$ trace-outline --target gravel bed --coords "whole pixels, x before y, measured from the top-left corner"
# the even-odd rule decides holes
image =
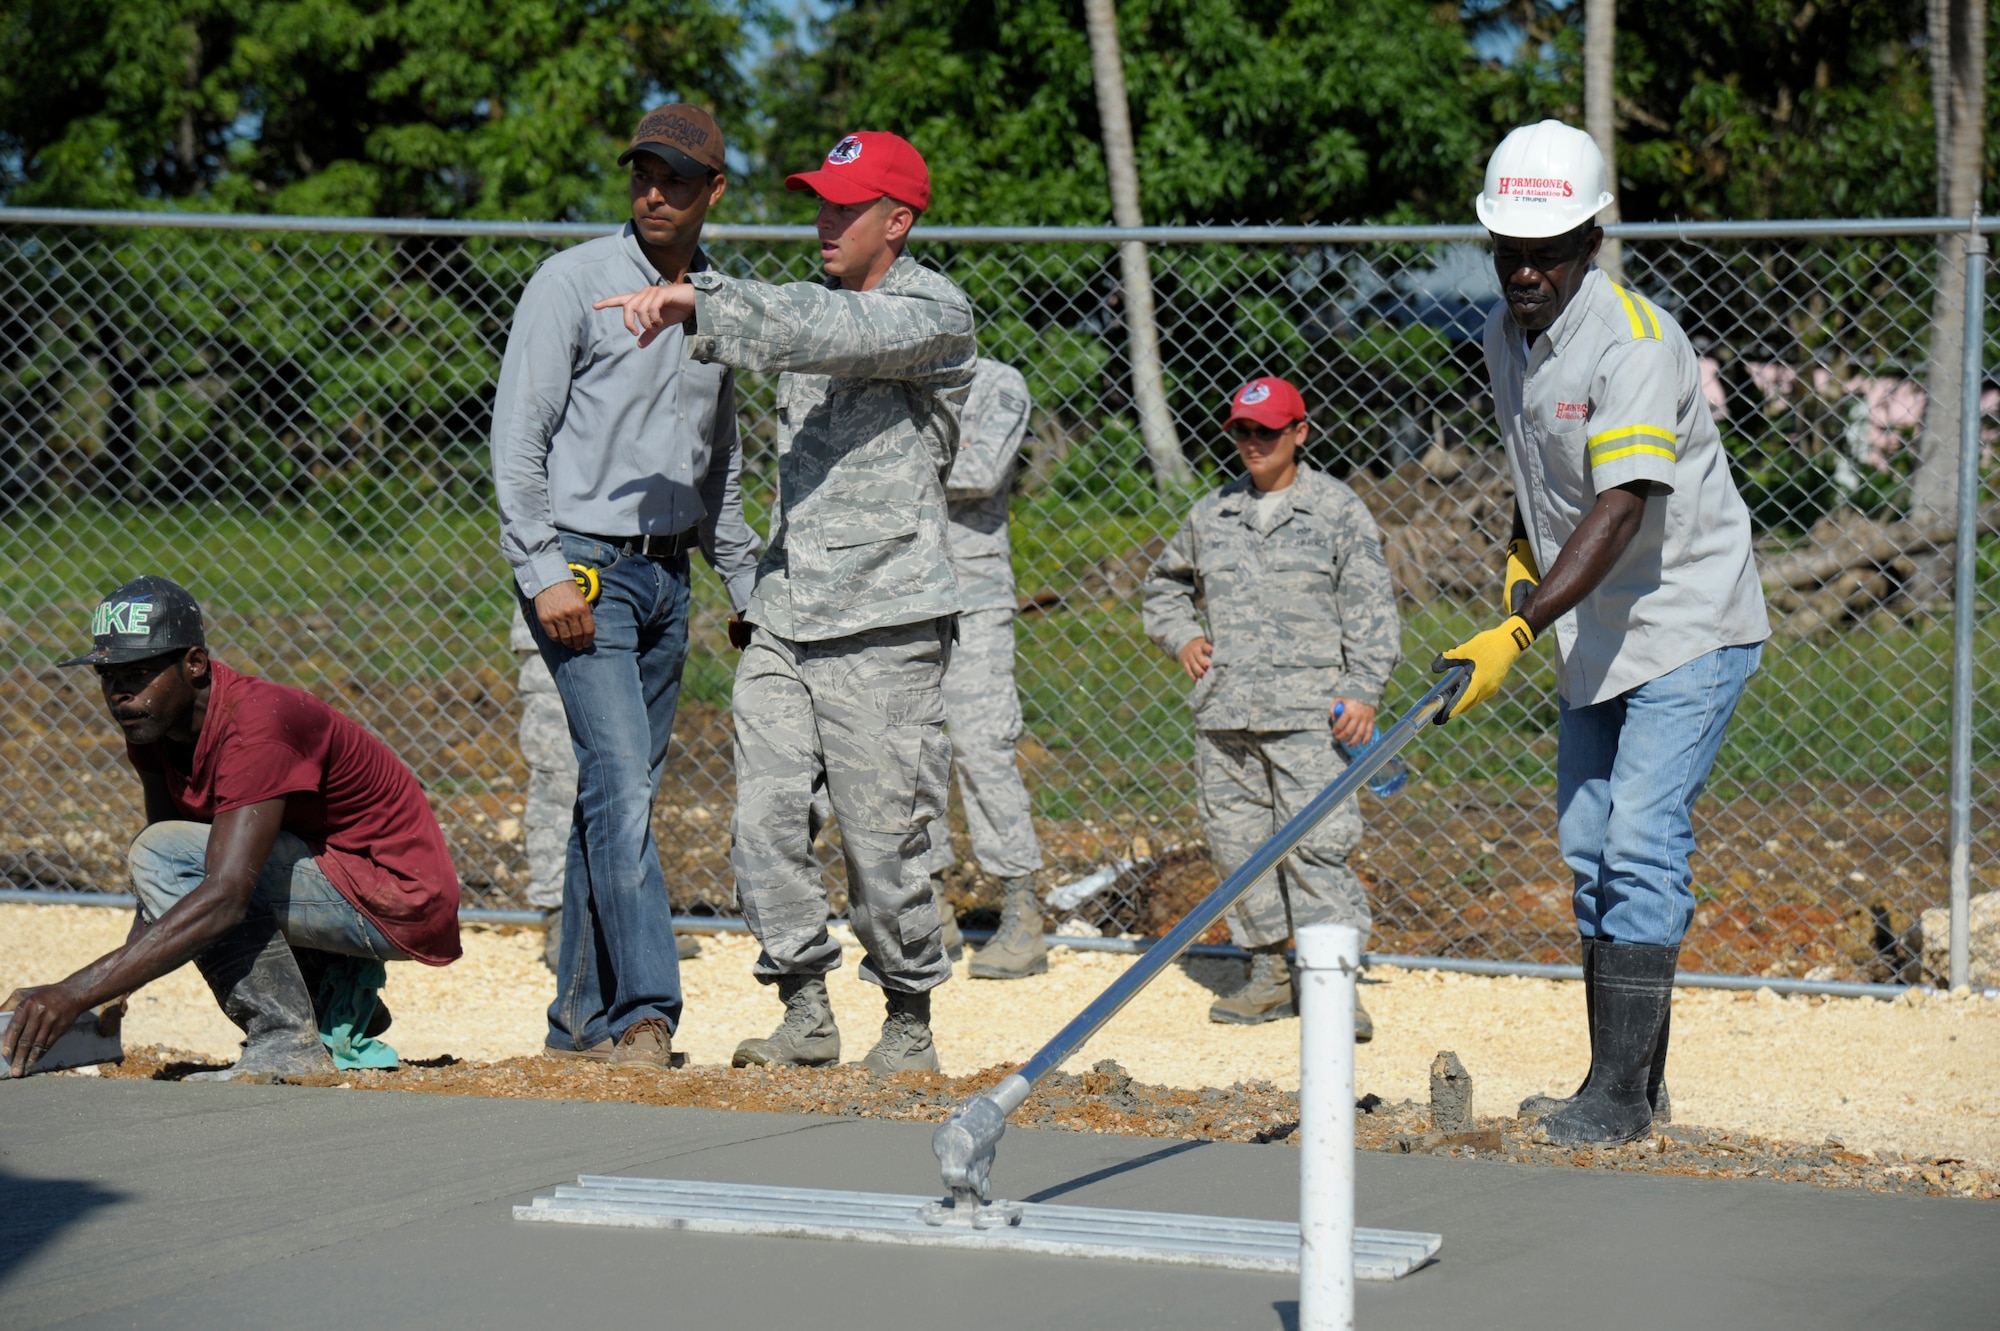
[[[1954,1171],[2000,1168],[2000,1000],[1909,997],[1904,1000],[1783,998],[1773,993],[1677,992],[1671,1081],[1676,1118],[1734,1142],[1783,1143],[1787,1169],[1820,1169],[1803,1161],[1843,1149],[1879,1171]],[[687,1011],[675,1041],[695,1065],[665,1089],[607,1079],[607,1071],[548,1066],[537,1058],[554,981],[539,963],[540,930],[466,929],[464,958],[447,968],[392,964],[385,997],[396,1017],[388,1039],[412,1065],[388,1078],[412,1090],[464,1082],[511,1094],[677,1094],[710,1097],[689,1102],[833,1113],[859,1074],[838,1070],[771,1082],[725,1068],[737,1040],[769,1031],[780,1013],[775,996],[748,975],[756,944],[740,934],[705,937],[703,956],[682,966]],[[1373,970],[1360,993],[1376,1022],[1376,1040],[1357,1050],[1357,1085],[1389,1106],[1361,1120],[1364,1143],[1380,1130],[1422,1149],[1428,1114],[1395,1108],[1404,1101],[1427,1107],[1432,1059],[1452,1049],[1473,1076],[1475,1123],[1500,1124],[1504,1146],[1534,1150],[1504,1116],[1533,1091],[1569,1092],[1587,1064],[1580,984],[1387,969]],[[1206,1006],[1241,978],[1241,963],[1198,962],[1170,968],[1063,1069],[1082,1078],[1105,1059],[1125,1069],[1148,1098],[1166,1110],[1202,1105],[1203,1133],[1248,1140],[1290,1120],[1280,1098],[1297,1088],[1298,1022],[1248,1028],[1210,1024]],[[1009,983],[969,981],[963,971],[937,992],[934,1024],[946,1072],[973,1075],[939,1086],[977,1087],[1023,1059],[1131,962],[1126,957],[1055,950],[1049,974]],[[122,910],[0,905],[0,990],[58,978],[119,943],[130,919]],[[190,966],[137,994],[125,1033],[133,1070],[150,1075],[148,1050],[190,1051],[173,1058],[227,1062],[239,1040]],[[867,1049],[882,1014],[880,992],[858,981],[853,949],[829,983],[849,1059]],[[1129,1112],[1111,1104],[1045,1111],[1080,1126],[1135,1132]],[[854,1112],[904,1113],[870,1087]],[[1750,1173],[1729,1150],[1719,1147],[1707,1167]],[[517,1070],[483,1083],[476,1065]],[[1161,1119],[1160,1133],[1186,1136],[1179,1123]]]
[[[881,1080],[857,1067],[749,1069],[703,1066],[675,1071],[590,1065],[536,1056],[489,1063],[451,1060],[384,1071],[358,1071],[294,1079],[289,1083],[306,1087],[648,1104],[933,1122],[1015,1070],[1011,1063],[959,1078],[912,1072]],[[1406,1100],[1390,1105],[1371,1093],[1358,1101],[1357,1144],[1383,1152],[1715,1178],[1757,1178],[1913,1194],[2000,1200],[2000,1172],[1953,1157],[1909,1159],[1893,1151],[1864,1156],[1833,1140],[1812,1146],[1686,1125],[1666,1125],[1640,1141],[1616,1148],[1568,1149],[1537,1142],[1533,1124],[1512,1118],[1479,1118],[1457,1133],[1432,1131],[1429,1106]],[[1297,1144],[1298,1096],[1266,1081],[1197,1090],[1142,1084],[1108,1058],[1084,1073],[1052,1073],[1012,1116],[1016,1127],[1200,1141]],[[183,1050],[137,1050],[104,1077],[171,1079],[218,1064]]]

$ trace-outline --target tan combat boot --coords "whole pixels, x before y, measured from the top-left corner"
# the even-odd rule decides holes
[[[824,976],[782,976],[777,982],[778,991],[786,1006],[782,1021],[770,1036],[741,1042],[732,1056],[732,1067],[783,1065],[821,1067],[839,1062],[840,1036],[834,1020]]]
[[[948,958],[955,963],[964,956],[964,941],[955,910],[945,892],[941,874],[933,874],[930,878],[932,893],[941,919],[943,943]]]
[[[878,1042],[859,1063],[879,1077],[905,1071],[941,1071],[930,1027],[931,997],[929,992],[913,993],[885,990],[887,1013]]]
[[[1005,880],[1006,892],[1001,923],[993,938],[975,953],[967,969],[972,978],[1011,979],[1046,973],[1049,969],[1047,944],[1044,937],[1042,916],[1031,876],[1023,875]]]
[[[612,1066],[647,1066],[662,1070],[684,1068],[687,1061],[686,1053],[672,1050],[670,1031],[664,1018],[645,1016],[614,1040],[608,1061]]]
[[[1250,973],[1246,984],[1235,993],[1217,1000],[1209,1009],[1210,1021],[1231,1024],[1259,1024],[1296,1015],[1293,985],[1285,945],[1280,943],[1253,949]]]

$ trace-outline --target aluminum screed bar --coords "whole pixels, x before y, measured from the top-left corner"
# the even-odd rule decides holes
[[[933,1143],[950,1197],[925,1209],[925,1219],[931,1224],[967,1224],[981,1229],[1014,1223],[1017,1209],[990,1201],[990,1173],[1007,1117],[1026,1100],[1036,1082],[1068,1058],[1224,914],[1249,888],[1274,869],[1299,842],[1409,742],[1426,722],[1441,721],[1471,676],[1469,662],[1445,674],[1409,711],[1224,881],[1013,1074],[989,1092],[960,1107],[935,1131]]]

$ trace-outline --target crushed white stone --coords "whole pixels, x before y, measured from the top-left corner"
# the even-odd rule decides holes
[[[1837,1135],[1850,1147],[2000,1164],[2000,1002],[1978,998],[1820,999],[1682,989],[1676,996],[1670,1081],[1677,1121],[1811,1143]],[[1439,1050],[1454,1050],[1474,1076],[1477,1114],[1504,1114],[1532,1091],[1571,1091],[1588,1062],[1581,987],[1573,983],[1378,968],[1360,991],[1377,1036],[1358,1050],[1358,1090],[1393,1100],[1426,1098],[1430,1063]],[[385,995],[396,1019],[388,1040],[407,1058],[456,1057],[489,1060],[532,1053],[542,1042],[553,979],[540,963],[541,932],[467,927],[464,958],[446,969],[395,963]],[[1297,1085],[1298,1027],[1294,1020],[1247,1028],[1209,1023],[1206,1006],[1241,973],[1228,963],[1199,961],[1167,971],[1072,1061],[1072,1069],[1113,1057],[1141,1082],[1191,1087],[1264,1079],[1289,1089]],[[961,971],[935,995],[934,1025],[945,1070],[956,1073],[1025,1058],[1128,964],[1130,958],[1057,948],[1048,975],[1010,982],[970,981]],[[704,936],[702,957],[682,965],[687,1010],[675,1042],[698,1063],[725,1063],[738,1040],[767,1032],[780,1014],[775,994],[749,977],[757,945],[744,935]],[[123,941],[130,914],[103,908],[0,905],[0,990],[58,979]],[[127,1045],[158,1044],[221,1057],[233,1055],[238,1038],[191,966],[150,985],[136,997],[126,1031]],[[853,949],[830,985],[848,1059],[858,1058],[874,1040],[882,1011],[879,991],[857,980]]]

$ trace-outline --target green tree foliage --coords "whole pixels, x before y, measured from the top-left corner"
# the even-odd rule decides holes
[[[1928,215],[1934,208],[1935,146],[1923,0],[1685,0],[1674,4],[1619,6],[1616,79],[1621,207],[1625,220]],[[1520,39],[1511,61],[1487,63],[1472,78],[1497,128],[1550,115],[1581,124],[1583,4],[1542,0],[1474,1],[1474,26],[1505,27]],[[2000,86],[2000,43],[1989,43],[1989,86]],[[2000,136],[1989,136],[1989,162],[2000,168]],[[1988,169],[1987,199],[2000,204],[1994,169]],[[2000,3],[1990,4],[1989,32],[2000,22]]]
[[[1123,0],[1119,15],[1147,220],[1180,223],[1456,218],[1466,212],[1465,185],[1484,136],[1463,77],[1466,43],[1454,10],[1419,0]],[[765,91],[771,117],[768,158],[777,171],[808,166],[846,128],[893,127],[917,142],[934,168],[934,221],[992,224],[1108,222],[1110,212],[1082,8],[1078,0],[856,0],[818,26],[811,46],[781,45],[768,64]]]
[[[623,176],[614,161],[642,105],[672,95],[711,106],[729,124],[740,123],[749,88],[735,61],[764,12],[760,0],[621,0],[616,5],[572,0],[22,0],[0,11],[0,187],[9,203],[108,208],[175,204],[200,210],[489,218],[600,219],[624,214]]]

